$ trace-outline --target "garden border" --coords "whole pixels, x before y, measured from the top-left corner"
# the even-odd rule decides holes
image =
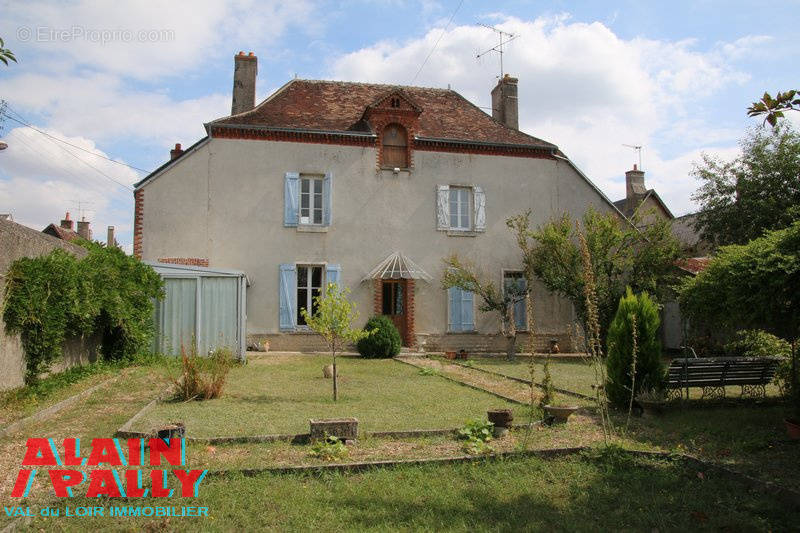
[[[474,366],[470,366],[457,362],[454,359],[451,363],[462,367],[476,370],[500,377],[506,378],[511,380],[530,385],[532,381],[520,378]],[[552,387],[554,391],[565,395],[587,400],[597,400],[594,397],[580,393],[556,387]],[[542,389],[544,385],[534,382],[534,386]]]
[[[3,428],[0,428],[0,438],[8,435],[20,429],[29,423],[36,422],[55,414],[84,398],[89,396],[98,389],[119,379],[122,375],[116,375],[92,386],[51,406],[45,408],[29,416],[14,422]]]

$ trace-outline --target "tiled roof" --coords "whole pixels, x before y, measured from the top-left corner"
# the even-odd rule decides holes
[[[75,231],[67,229],[51,223],[50,225],[45,228],[42,232],[53,236],[65,241],[72,241],[80,237]]]
[[[555,145],[508,127],[497,121],[453,90],[444,89],[347,82],[304,80],[292,80],[267,99],[250,111],[213,121],[206,126],[251,126],[335,132],[369,132],[369,126],[362,121],[365,109],[383,97],[399,90],[420,108],[419,125],[416,135],[421,138],[456,140],[495,144],[527,145],[543,148],[556,149]]]
[[[696,275],[706,269],[711,260],[711,257],[695,257],[693,258],[688,258],[677,261],[676,264],[681,269]]]

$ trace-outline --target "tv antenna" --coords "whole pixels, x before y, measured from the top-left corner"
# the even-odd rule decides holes
[[[477,23],[478,25],[489,29],[498,34],[499,40],[499,44],[476,55],[476,59],[479,59],[483,56],[491,52],[495,52],[499,54],[500,62],[500,78],[502,79],[504,75],[503,58],[504,51],[502,47],[515,39],[519,36],[517,35],[505,32],[495,27],[481,23]]]
[[[639,170],[642,170],[642,145],[637,145],[623,144],[625,143],[621,144],[626,147],[632,148],[638,152]]]
[[[80,220],[84,220],[86,215],[89,211],[94,211],[90,208],[94,203],[94,202],[82,200],[72,200],[75,202],[74,207],[77,207],[80,219]]]

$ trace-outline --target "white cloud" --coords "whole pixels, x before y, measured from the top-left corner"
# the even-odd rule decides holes
[[[728,85],[742,83],[749,78],[734,67],[733,60],[766,41],[762,36],[746,37],[731,43],[718,43],[708,51],[698,51],[694,40],[667,41],[638,38],[623,40],[604,24],[571,22],[566,14],[526,21],[497,14],[495,26],[521,36],[506,47],[505,71],[519,77],[520,129],[558,144],[613,200],[624,196],[624,173],[636,160],[636,155],[622,144],[644,144],[648,186],[657,186],[661,197],[669,199],[674,212],[681,213],[693,208],[688,197],[697,186],[689,175],[692,161],[698,158],[700,149],[715,143],[723,145],[722,152],[726,154],[741,132],[719,127],[693,115],[696,106]],[[489,93],[500,68],[497,56],[491,53],[476,62],[475,54],[496,45],[496,36],[478,26],[458,26],[449,30],[414,84],[442,87],[449,85],[480,106],[490,106]],[[331,64],[331,76],[338,79],[408,84],[441,33],[440,27],[420,38],[402,42],[384,41],[340,57]],[[673,145],[669,159],[660,157],[665,144]]]

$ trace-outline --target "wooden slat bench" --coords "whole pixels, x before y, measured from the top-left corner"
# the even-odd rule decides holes
[[[780,359],[771,357],[717,357],[713,358],[677,358],[672,360],[668,368],[666,386],[671,397],[684,398],[684,390],[688,400],[690,388],[702,388],[702,397],[725,398],[725,385],[741,386],[741,395],[764,398],[766,394],[766,386],[774,377]]]

